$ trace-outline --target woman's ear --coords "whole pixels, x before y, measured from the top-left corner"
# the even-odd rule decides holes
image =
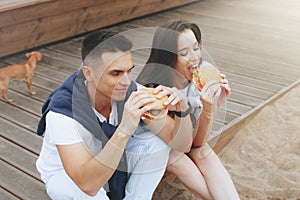
[[[93,82],[93,72],[91,68],[87,66],[82,66],[82,71],[84,76],[86,80],[91,82],[92,80]]]

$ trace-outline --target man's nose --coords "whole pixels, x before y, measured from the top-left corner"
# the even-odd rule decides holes
[[[130,74],[126,72],[122,77],[120,81],[121,84],[125,85],[129,85],[131,81],[131,78]]]

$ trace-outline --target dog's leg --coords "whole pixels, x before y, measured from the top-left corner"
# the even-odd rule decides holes
[[[29,93],[31,94],[29,95],[34,95],[37,93],[33,91],[32,92],[31,85],[32,81],[32,77],[28,77],[26,81]]]
[[[13,99],[10,99],[5,96],[7,95],[4,95],[1,97],[9,103],[13,102]]]
[[[10,99],[6,97],[6,94],[8,90],[8,87],[9,81],[5,80],[0,80],[1,81],[0,84],[0,95],[3,99],[9,103],[13,101],[13,99]]]
[[[6,93],[8,89],[9,88],[6,87],[2,88],[2,90],[0,92],[1,97],[6,101],[9,103],[13,101],[13,99],[11,99],[7,98]]]

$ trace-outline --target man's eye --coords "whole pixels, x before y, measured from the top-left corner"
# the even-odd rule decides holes
[[[119,71],[115,71],[111,73],[113,74],[111,75],[117,76],[121,73]]]

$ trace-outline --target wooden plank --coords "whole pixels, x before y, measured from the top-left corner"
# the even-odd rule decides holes
[[[224,29],[223,27],[218,30],[216,27],[215,30],[225,34],[218,35],[216,38],[212,38],[211,41],[216,41],[216,43],[219,43],[218,36],[224,36],[229,37],[221,42],[224,43],[232,44],[232,46],[236,46],[235,44],[241,39],[244,45],[240,45],[237,47],[250,50],[254,54],[260,57],[265,57],[269,55],[268,59],[272,60],[276,60],[280,62],[284,62],[288,60],[290,64],[291,62],[295,64],[299,62],[299,58],[296,57],[297,52],[292,49],[299,47],[299,42],[297,45],[297,41],[299,41],[298,37],[292,37],[293,39],[289,42],[282,40],[279,37],[277,40],[277,36],[280,36],[282,32],[290,33],[296,31],[299,35],[299,30],[291,30],[299,25],[289,25],[287,24],[292,23],[296,21],[292,19],[287,21],[281,26],[279,28],[281,28],[287,25],[289,26],[284,30],[278,30],[276,34],[267,34],[263,35],[255,34],[248,34],[247,29],[239,28],[235,29],[230,26],[227,27],[228,30]],[[255,25],[257,26],[258,22],[265,22],[272,23],[276,22],[273,27],[268,26],[269,29],[274,29],[274,27],[278,28],[278,22],[277,20],[282,20],[283,16],[275,16],[274,13],[268,13],[267,15],[265,11],[260,13],[261,15],[258,21],[255,21]],[[257,11],[245,8],[245,13],[240,12],[242,11],[235,12],[235,16],[244,17],[246,12],[249,15],[252,11],[255,19],[258,15]],[[222,11],[226,11],[226,19],[230,19],[232,22],[237,20],[230,18],[232,9],[234,7],[224,6]],[[209,2],[205,2],[205,4],[210,6],[208,10],[212,10],[216,5],[216,3],[211,3],[215,1],[211,1]],[[278,51],[273,51],[275,45],[279,47]],[[213,36],[211,37],[217,36],[211,33],[208,37]],[[252,30],[257,31],[254,27]],[[218,6],[222,7],[222,5],[218,4]],[[229,33],[232,29],[233,33]],[[243,23],[246,22],[242,19]],[[245,18],[246,21],[249,20]],[[292,39],[290,38],[291,34],[288,38]],[[253,19],[252,17],[249,18]]]
[[[247,68],[247,66],[240,66],[232,64],[230,65],[223,63],[222,62],[218,60],[218,67],[220,70],[222,72],[226,74],[227,73],[232,73],[240,75],[244,75],[248,77],[258,79],[256,80],[261,80],[266,81],[266,80],[271,83],[278,84],[285,86],[289,84],[293,81],[293,79],[288,77],[282,77],[281,75],[273,73],[269,71],[261,69],[254,69],[250,67],[251,68]],[[264,74],[264,76],[261,76],[261,74]]]
[[[159,0],[153,1],[148,0],[146,1],[130,0],[130,2],[118,1],[104,1],[99,0],[91,6],[86,6],[80,7],[75,10],[63,10],[63,11],[49,16],[39,15],[32,20],[21,22],[16,25],[3,25],[6,23],[2,23],[1,32],[0,43],[7,44],[5,50],[0,50],[0,56],[7,55],[16,52],[16,48],[19,51],[27,49],[51,42],[56,41],[88,31],[94,30],[98,28],[103,27],[141,16],[188,3],[193,1],[191,0],[183,0],[163,1]],[[52,4],[46,7],[51,10],[60,10],[61,6],[52,6]],[[65,8],[72,8],[73,2],[69,0],[69,4]],[[0,19],[4,18],[0,12]],[[23,30],[21,37],[19,30]],[[56,3],[54,0],[49,3]],[[37,13],[33,11],[28,13]],[[76,23],[72,23],[75,19]]]
[[[274,92],[267,91],[257,88],[252,87],[252,85],[245,85],[242,83],[237,83],[233,81],[229,80],[230,82],[230,86],[232,90],[232,94],[233,93],[236,91],[241,94],[247,95],[251,97],[257,98],[266,99],[268,98],[274,94]]]
[[[35,74],[42,78],[48,79],[58,83],[60,83],[68,77],[70,73],[65,73],[62,71],[59,70],[61,69],[57,66],[53,66],[53,67],[46,64],[45,65],[44,59],[46,58],[42,58],[43,60],[42,62],[38,63],[35,69]],[[7,60],[5,63],[5,65],[9,64],[13,64],[22,63],[25,61],[22,55],[18,56],[15,56],[8,59]],[[54,70],[50,69],[53,68]],[[72,69],[73,71],[73,68]]]
[[[59,62],[69,64],[73,66],[73,70],[74,70],[78,69],[81,64],[82,63],[80,58],[77,58],[73,56],[62,54],[59,52],[48,49],[43,49],[40,51],[42,55],[46,56],[59,61]]]
[[[1,136],[7,140],[12,142],[21,147],[37,155],[39,154],[41,149],[42,143],[42,137],[37,135],[36,134],[35,132],[31,130],[25,129],[21,126],[18,126],[17,124],[0,117],[0,124]]]
[[[269,70],[268,73],[273,74],[282,74],[283,77],[287,77],[296,79],[298,77],[295,73],[299,70],[297,65],[292,64],[286,62],[282,62],[270,59],[263,58],[262,56],[258,56],[254,55],[253,56],[251,52],[243,52],[239,49],[235,48],[231,48],[222,46],[220,44],[216,44],[212,45],[212,42],[210,45],[205,46],[206,50],[210,53],[215,61],[218,61],[223,62],[229,64],[233,64],[241,66],[246,66],[246,68],[251,68],[255,70],[261,70],[265,71]],[[234,55],[234,57],[230,56],[227,55]],[[287,71],[286,68],[290,68]]]
[[[4,118],[24,128],[33,132],[35,132],[37,126],[38,120],[39,122],[39,117],[38,117],[20,109],[14,106],[7,103],[5,103],[2,101],[0,101],[0,108],[1,112],[0,113],[0,117]]]
[[[36,116],[40,116],[41,112],[41,108],[43,104],[41,101],[38,101],[13,90],[9,90],[6,95],[10,98],[14,100],[14,101],[10,103],[13,106],[20,109],[30,113]],[[6,103],[7,102],[2,99],[0,100],[2,101]]]
[[[8,164],[2,160],[0,160],[0,182],[2,183],[2,187],[6,190],[18,197],[22,199],[41,200],[41,199],[46,200],[50,199],[46,193],[44,184],[19,170]]]
[[[282,30],[281,27],[277,26],[272,27],[268,26],[264,26],[256,23],[246,23],[245,21],[237,20],[233,20],[227,17],[223,16],[214,15],[206,14],[204,8],[202,8],[203,2],[202,5],[198,4],[191,6],[186,6],[185,8],[179,9],[174,10],[174,12],[168,12],[169,17],[177,18],[180,16],[184,16],[184,19],[198,23],[200,27],[205,29],[208,27],[212,29],[217,27],[226,29],[238,30],[246,32],[252,35],[257,35],[259,38],[261,35],[265,36],[269,36],[274,39],[277,39],[288,42],[293,42],[299,43],[299,39],[297,39],[297,34],[293,32]],[[197,9],[198,6],[202,6]],[[201,9],[201,12],[197,11]],[[293,40],[294,37],[297,40]],[[221,8],[224,9],[226,8]]]
[[[232,92],[229,98],[230,102],[231,101],[245,105],[247,105],[253,107],[257,106],[262,100],[263,102],[263,99],[255,97],[247,96],[249,95],[242,94],[236,91],[235,91],[233,92]]]
[[[37,101],[44,102],[45,99],[50,95],[50,91],[43,88],[37,87],[34,85],[32,85],[32,90],[36,92],[36,94],[34,95],[30,95],[28,92],[28,90],[25,82],[23,81],[11,81],[9,84],[9,90],[14,90],[12,91],[17,92],[21,94]]]
[[[247,76],[247,74],[243,75],[239,75],[232,73],[227,73],[226,76],[228,79],[236,83],[240,83],[251,86],[254,88],[261,89],[265,91],[275,92],[279,90],[285,86],[283,85],[280,84],[282,83],[278,83],[276,84],[268,82],[268,80],[260,80],[253,78]]]
[[[225,107],[226,107],[226,111],[227,110],[238,115],[242,115],[241,114],[246,112],[252,109],[253,108],[247,105],[243,105],[235,102],[229,101],[227,101]]]
[[[0,199],[5,200],[17,200],[20,198],[18,198],[5,190],[0,186]]]
[[[0,3],[0,12],[5,12],[18,9],[21,8],[29,6],[36,5],[39,3],[49,1],[51,0],[38,0],[40,1],[34,0],[1,0]]]
[[[221,109],[223,110],[221,110],[216,114],[215,119],[218,122],[222,123],[227,124],[231,121],[241,115],[239,115],[235,113],[233,113],[227,110]]]
[[[36,1],[28,0],[27,1],[35,2],[36,6],[31,6],[27,8],[22,10],[23,16],[19,15],[20,10],[14,9],[11,5],[10,11],[13,9],[15,10],[8,13],[3,13],[3,14],[0,20],[0,24],[4,26],[10,25],[12,23],[21,23],[27,21],[31,21],[36,20],[36,16],[42,16],[46,17],[50,16],[57,15],[64,12],[77,11],[81,9],[87,10],[91,7],[96,7],[103,6],[103,9],[109,6],[116,6],[123,7],[127,8],[130,12],[137,12],[138,8],[152,4],[154,7],[159,5],[160,7],[153,9],[156,10],[165,8],[170,8],[182,5],[187,3],[194,2],[190,0],[180,0],[182,1],[177,0],[173,1],[149,0],[141,1],[133,0],[129,0],[125,2],[116,0],[110,1],[112,0],[87,0],[83,1],[79,0],[63,0],[51,2],[50,0],[41,0],[37,3]],[[152,11],[144,9],[140,12],[145,11],[144,15]],[[23,0],[14,4],[19,3],[21,8]],[[115,8],[111,7],[111,11]]]
[[[43,2],[44,1],[39,0],[38,4],[37,1],[27,0],[30,1],[35,2],[35,6],[27,6],[22,4],[22,1],[16,2],[13,4],[19,4],[18,7],[11,6],[7,4],[6,5],[10,11],[11,12],[2,12],[0,22],[3,26],[7,26],[9,25],[16,24],[28,21],[33,21],[37,19],[37,16],[44,17],[46,17],[56,15],[61,13],[79,9],[82,8],[91,6],[94,4],[104,3],[108,1],[108,0],[95,1],[91,0],[79,1],[81,0],[73,0],[72,2],[68,0],[52,1],[47,0]],[[24,13],[22,14],[24,15],[19,15],[20,12]]]
[[[1,154],[0,152],[1,158],[1,160],[6,162],[13,166],[18,166],[18,169],[31,176],[37,180],[40,180],[40,175],[36,169],[35,164],[36,161],[38,157],[36,154],[33,154],[14,144],[0,137],[0,146]]]
[[[57,44],[59,45],[54,45],[46,49],[50,49],[53,50],[57,52],[61,52],[59,53],[64,54],[71,56],[73,56],[79,59],[81,59],[81,54],[80,47],[79,43],[75,48],[74,45],[70,45],[69,46],[70,42],[65,42],[67,43]]]

